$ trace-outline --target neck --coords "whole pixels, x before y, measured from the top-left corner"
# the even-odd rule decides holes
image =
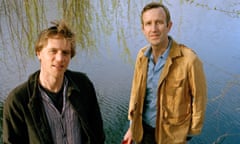
[[[153,46],[152,44],[152,53],[154,58],[154,62],[156,63],[159,57],[164,53],[168,46],[169,41],[167,38],[162,44]]]
[[[61,89],[63,82],[64,76],[60,77],[56,77],[58,78],[54,77],[45,75],[40,73],[39,80],[40,83],[43,87],[51,92],[59,92]]]

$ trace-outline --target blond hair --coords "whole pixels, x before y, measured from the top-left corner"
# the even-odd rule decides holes
[[[42,31],[39,35],[37,40],[35,44],[35,53],[36,53],[42,50],[45,45],[46,47],[49,38],[63,38],[67,40],[71,43],[71,58],[75,56],[76,52],[76,44],[75,35],[72,31],[68,26],[64,20],[60,20],[62,21],[54,21],[50,23],[54,25]]]

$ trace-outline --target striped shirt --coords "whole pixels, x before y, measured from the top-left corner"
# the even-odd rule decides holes
[[[45,91],[39,86],[40,92],[42,97],[42,101],[44,105],[44,107],[48,120],[49,123],[54,144],[81,144],[81,133],[80,128],[81,130],[80,124],[77,113],[72,106],[67,98],[67,93],[68,81],[66,77],[64,79],[63,99],[63,107],[61,112],[59,112],[57,108],[54,105],[52,101]]]

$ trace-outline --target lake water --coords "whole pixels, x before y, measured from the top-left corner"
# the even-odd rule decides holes
[[[237,144],[240,142],[240,49],[240,3],[236,0],[220,1],[216,0],[208,1],[201,0],[197,1],[179,1],[169,0],[164,2],[169,8],[173,22],[173,26],[170,34],[175,40],[188,46],[195,50],[203,62],[208,84],[208,100],[205,123],[201,135],[194,137],[190,144]],[[95,48],[89,52],[80,50],[79,45],[76,57],[73,58],[69,68],[73,70],[80,71],[87,73],[95,86],[104,121],[104,127],[107,138],[106,144],[119,144],[128,126],[127,115],[128,103],[135,59],[139,49],[148,43],[141,32],[140,19],[140,14],[142,7],[149,1],[145,0],[136,1],[122,0],[123,1],[100,0],[92,3],[92,20],[89,24],[92,28],[91,34],[95,40]],[[0,75],[0,98],[3,102],[10,90],[27,79],[27,76],[39,68],[39,64],[36,58],[19,54],[19,49],[12,49],[10,44],[13,42],[10,39],[11,35],[6,34],[4,40],[7,45],[1,46],[0,51]],[[61,17],[57,14],[57,4],[47,4],[47,16],[48,22]],[[3,32],[7,32],[8,25],[4,25],[2,21],[0,26]]]

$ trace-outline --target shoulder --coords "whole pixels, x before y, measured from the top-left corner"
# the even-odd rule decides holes
[[[92,85],[92,83],[90,79],[89,78],[86,73],[80,72],[75,71],[67,70],[65,73],[66,76],[69,81],[80,86],[82,86],[88,84]]]
[[[187,46],[180,44],[182,45],[180,45],[183,56],[185,60],[189,62],[189,64],[194,65],[198,65],[202,64],[202,62],[195,51],[192,49],[188,47],[185,47]]]
[[[142,60],[147,59],[147,56],[146,58],[145,54],[149,48],[151,46],[147,45],[143,47],[142,47],[138,52],[135,63],[141,63],[141,61],[144,61]]]
[[[142,57],[150,46],[148,45],[147,45],[143,47],[138,51],[138,55],[136,56],[141,57]]]
[[[184,55],[196,57],[198,55],[196,53],[193,49],[188,47],[183,44],[179,44],[179,46],[181,50]]]
[[[22,108],[27,106],[28,100],[29,102],[28,93],[27,82],[25,82],[16,87],[9,93],[4,102],[4,111],[10,112],[10,111],[18,109],[22,109]]]
[[[29,99],[30,99],[34,92],[34,90],[36,87],[38,83],[38,81],[39,71],[36,71],[36,72],[30,75],[28,79],[24,82],[20,84],[10,91],[10,92],[5,101],[5,103],[14,103],[18,104],[19,103],[20,105],[21,101],[23,103],[28,103]]]
[[[191,48],[183,44],[179,43],[177,43],[177,42],[173,40],[171,52],[170,51],[171,55],[179,57],[177,56],[179,56],[183,58],[185,58],[189,60],[199,59],[198,58],[198,57],[195,51]]]
[[[19,95],[17,96],[24,95],[27,93],[27,82],[25,82],[19,85],[13,89],[12,89],[7,98],[8,99],[13,99],[14,97],[18,98],[15,96]]]
[[[76,78],[82,78],[85,79],[83,78],[88,79],[88,75],[87,77],[86,73],[74,71],[68,70],[65,72],[66,76]]]

